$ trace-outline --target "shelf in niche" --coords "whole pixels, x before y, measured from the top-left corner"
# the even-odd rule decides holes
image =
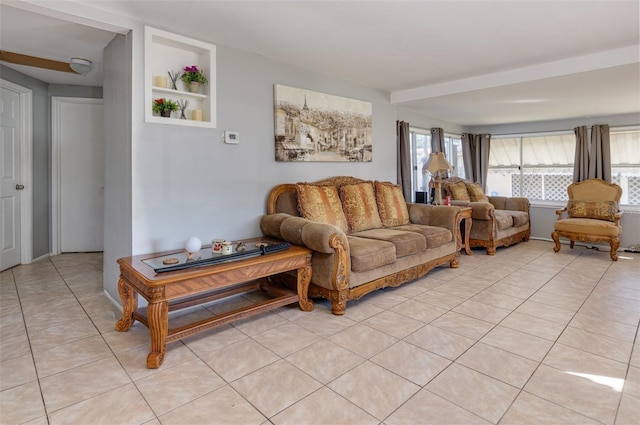
[[[211,44],[146,26],[145,27],[145,122],[173,125],[212,128],[216,128],[216,46]],[[196,65],[203,70],[209,82],[200,89],[205,93],[193,93],[186,90],[185,85],[180,79],[177,83],[180,90],[155,86],[156,76],[166,76],[168,72],[181,72],[184,67]],[[202,110],[203,121],[184,120],[173,118],[164,118],[153,114],[151,106],[154,98],[166,97],[176,100],[184,99],[190,101],[187,111],[198,109]]]
[[[191,92],[166,88],[154,86],[152,89],[154,93],[162,93],[176,97],[186,97],[202,99],[207,99],[208,97],[207,95],[199,93],[195,93]]]
[[[177,118],[166,118],[155,115],[151,115],[153,116],[147,118],[146,121],[151,123],[181,126],[196,127],[207,128],[211,128],[211,123],[205,121],[185,120]]]

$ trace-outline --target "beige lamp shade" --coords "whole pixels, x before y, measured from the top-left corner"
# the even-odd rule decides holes
[[[440,172],[449,171],[453,171],[452,165],[447,161],[443,152],[435,152],[430,154],[429,160],[427,162],[423,167],[422,172],[428,171],[434,175]]]
[[[443,152],[434,152],[436,153],[431,153],[428,162],[424,165],[422,170],[423,174],[427,171],[436,176],[436,180],[438,184],[435,203],[438,205],[442,205],[442,199],[441,182],[440,173],[447,171],[453,171],[453,168],[449,162],[447,161]]]

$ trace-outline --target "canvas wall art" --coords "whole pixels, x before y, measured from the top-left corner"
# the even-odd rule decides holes
[[[275,153],[276,161],[287,162],[295,161],[340,162],[372,162],[372,104],[368,102],[275,84],[274,88],[275,110]]]

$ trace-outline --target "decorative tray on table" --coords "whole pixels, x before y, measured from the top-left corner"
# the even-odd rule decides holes
[[[277,242],[269,243],[261,242],[255,243],[251,242],[247,242],[244,250],[238,251],[235,246],[230,254],[213,253],[210,247],[204,246],[199,253],[188,255],[186,251],[179,251],[169,254],[144,260],[142,261],[153,268],[156,273],[168,272],[173,271],[241,260],[257,256],[263,255],[288,249],[291,245],[287,242]]]

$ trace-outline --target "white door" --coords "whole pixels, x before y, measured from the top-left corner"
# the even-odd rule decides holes
[[[58,172],[58,196],[59,226],[58,230],[60,252],[91,252],[103,250],[103,225],[104,159],[103,136],[103,110],[102,99],[73,98],[53,97],[52,129],[54,133],[54,146],[57,150],[58,166],[54,167]]]
[[[1,182],[0,199],[1,245],[0,266],[1,271],[20,263],[21,241],[21,197],[19,191],[23,182],[20,181],[21,175],[20,161],[21,139],[20,110],[20,94],[5,87],[0,87],[0,126],[1,130],[0,173]]]

